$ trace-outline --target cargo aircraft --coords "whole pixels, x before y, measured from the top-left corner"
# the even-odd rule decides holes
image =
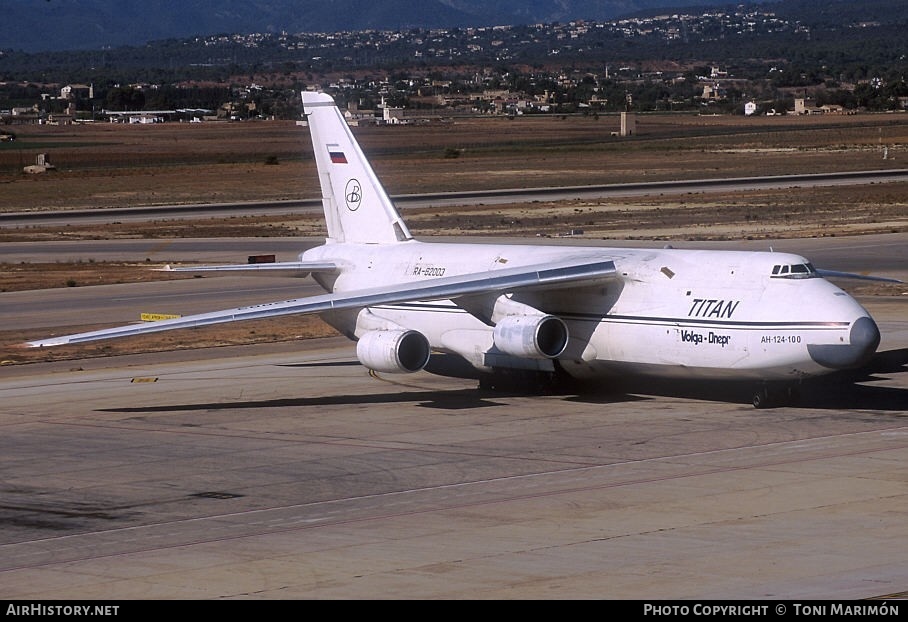
[[[265,270],[308,274],[329,293],[305,298],[266,303],[160,321],[37,340],[26,345],[44,347],[228,322],[297,314],[316,314],[355,342],[357,358],[365,367],[378,372],[415,372],[424,369],[434,352],[458,355],[479,372],[480,386],[493,387],[505,378],[525,378],[532,385],[555,378],[590,380],[631,375],[749,381],[756,408],[782,402],[802,379],[864,365],[875,352],[881,335],[872,317],[853,298],[832,283],[805,258],[788,253],[662,249],[638,249],[534,245],[423,242],[414,239],[377,178],[334,100],[327,93],[303,92],[302,100],[310,131],[320,183],[328,235],[325,244],[302,252],[296,262],[177,268],[193,272]]]

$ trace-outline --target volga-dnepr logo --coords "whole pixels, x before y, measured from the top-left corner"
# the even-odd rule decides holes
[[[360,182],[356,178],[351,178],[346,185],[344,195],[347,208],[351,211],[356,211],[360,206],[362,199],[362,190]]]

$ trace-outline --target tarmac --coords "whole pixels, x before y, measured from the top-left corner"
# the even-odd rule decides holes
[[[806,387],[800,405],[755,411],[746,395],[708,385],[636,386],[619,379],[609,390],[582,394],[520,395],[479,391],[474,381],[423,373],[401,376],[371,374],[356,362],[352,344],[339,338],[0,367],[0,598],[21,600],[242,599],[758,599],[762,600],[898,598],[908,590],[908,332],[908,296],[871,296],[863,300],[884,333],[879,353],[868,369]]]

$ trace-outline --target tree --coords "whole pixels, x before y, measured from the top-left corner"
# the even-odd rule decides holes
[[[133,87],[115,87],[108,90],[106,100],[108,109],[117,111],[134,110],[140,110],[144,108],[145,104],[145,96],[142,91]]]

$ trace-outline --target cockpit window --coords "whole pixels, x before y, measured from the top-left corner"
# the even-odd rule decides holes
[[[804,264],[780,265],[773,266],[772,273],[772,278],[783,278],[794,279],[813,278],[818,276],[812,264],[808,263]]]

